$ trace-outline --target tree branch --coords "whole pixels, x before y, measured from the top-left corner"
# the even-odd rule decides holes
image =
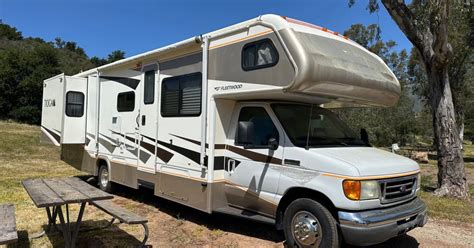
[[[381,0],[383,5],[387,10],[392,18],[407,37],[411,42],[420,52],[424,58],[425,61],[430,60],[433,55],[431,47],[433,40],[433,36],[431,32],[427,29],[421,27],[417,23],[415,19],[411,10],[407,6],[403,0]]]

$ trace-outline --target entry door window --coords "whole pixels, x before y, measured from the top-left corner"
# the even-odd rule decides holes
[[[243,121],[252,122],[254,127],[254,135],[252,144],[246,144],[256,148],[261,147],[266,147],[270,144],[268,142],[271,138],[275,138],[279,142],[279,133],[272,120],[265,109],[262,107],[243,107],[240,112],[238,122]],[[236,145],[245,145],[237,139],[238,137],[236,137]]]

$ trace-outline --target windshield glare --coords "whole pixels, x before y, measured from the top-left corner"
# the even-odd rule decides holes
[[[306,148],[328,146],[366,146],[366,144],[346,125],[333,113],[327,110],[314,105],[292,104],[272,104],[272,108],[290,139],[295,146]]]

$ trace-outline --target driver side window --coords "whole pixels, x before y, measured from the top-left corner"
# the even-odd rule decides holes
[[[243,107],[240,111],[238,122],[252,122],[254,129],[254,135],[252,139],[250,144],[245,144],[246,145],[250,145],[253,147],[265,147],[269,145],[269,141],[271,138],[275,138],[278,144],[279,140],[279,133],[272,120],[265,109],[262,107]],[[240,141],[238,136],[236,133],[236,145],[244,145],[245,142]]]

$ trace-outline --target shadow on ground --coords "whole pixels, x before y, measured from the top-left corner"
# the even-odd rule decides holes
[[[280,243],[284,241],[284,237],[283,232],[275,230],[274,226],[258,222],[254,222],[233,216],[220,214],[213,214],[211,215],[183,205],[155,196],[152,190],[144,188],[137,190],[118,185],[117,186],[114,193],[119,196],[141,203],[156,207],[160,211],[176,218],[192,222],[206,227],[211,230],[218,229],[227,232],[235,233],[260,239],[271,241],[276,243]],[[373,248],[386,248],[399,247],[410,248],[419,247],[418,241],[414,238],[408,235],[402,235],[391,239],[381,244],[368,247]],[[96,182],[88,177],[81,177],[81,179],[86,180],[92,185],[96,186]],[[343,247],[351,248],[356,246],[344,245]],[[133,236],[129,236],[137,241]]]

